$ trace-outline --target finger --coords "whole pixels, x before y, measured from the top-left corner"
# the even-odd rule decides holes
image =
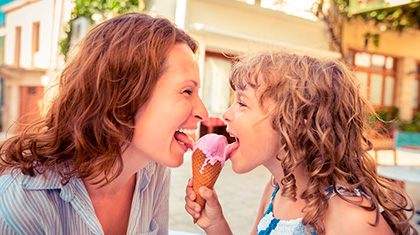
[[[188,181],[188,182],[187,186],[192,187],[193,186],[193,182],[191,177]]]
[[[185,209],[189,215],[190,214],[192,217],[196,218],[199,218],[200,217],[200,213],[191,208],[186,204],[185,207]]]
[[[199,204],[194,201],[190,200],[191,199],[187,196],[185,197],[186,205],[186,206],[197,212],[200,212],[201,211],[201,207],[200,204]]]
[[[214,189],[212,190],[204,186],[203,186],[199,188],[199,192],[202,197],[206,200],[206,205],[210,207],[214,207],[219,206],[219,202],[215,191]]]
[[[187,186],[186,190],[186,194],[189,198],[189,199],[193,201],[196,200],[196,196],[195,192],[194,192],[192,187]]]

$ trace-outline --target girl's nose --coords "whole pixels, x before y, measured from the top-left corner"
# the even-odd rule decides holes
[[[222,115],[223,120],[227,122],[230,122],[232,119],[232,115],[231,108],[232,106],[228,108]]]

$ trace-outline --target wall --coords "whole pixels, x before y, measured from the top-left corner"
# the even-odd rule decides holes
[[[378,27],[374,26],[373,23],[366,23],[361,19],[355,19],[344,24],[343,44],[346,51],[350,48],[362,51],[367,51],[373,53],[389,55],[397,59],[396,76],[397,80],[395,84],[396,88],[396,95],[395,104],[398,109],[399,107],[399,119],[403,121],[410,121],[413,116],[413,108],[412,110],[414,76],[413,71],[415,71],[417,63],[420,63],[420,35],[420,30],[408,29],[403,32],[389,31],[380,31]],[[365,39],[364,35],[369,32],[372,34],[380,33],[379,47],[375,47],[371,40],[365,47]]]
[[[406,57],[415,59],[420,61],[420,30],[408,29],[402,33],[393,31],[381,31],[372,24],[365,24],[362,19],[355,19],[345,24],[345,28],[343,38],[343,44],[354,49],[363,50],[365,49],[365,45],[364,34],[368,32],[372,34],[380,33],[380,43],[378,49],[371,43],[368,44],[367,51],[390,55],[397,57]]]
[[[52,36],[53,19],[52,21],[53,14],[54,0],[49,0],[47,1],[39,1],[19,7],[10,11],[6,12],[6,33],[7,35],[6,40],[5,61],[6,65],[13,65],[15,56],[14,52],[15,48],[15,26],[22,26],[21,43],[20,67],[25,68],[31,68],[32,32],[32,23],[38,21],[40,22],[40,44],[39,53],[35,54],[34,61],[34,67],[47,69],[51,58],[50,52],[52,41],[51,34]]]
[[[329,42],[330,40],[326,25],[322,22],[308,20],[294,16],[291,16],[281,12],[263,8],[257,6],[239,2],[232,0],[223,1],[219,0],[189,0],[188,13],[186,17],[186,29],[195,34],[202,35],[207,47],[211,50],[215,50],[236,53],[251,49],[251,50],[280,48],[295,51],[300,51],[311,52],[318,55],[323,54],[333,55],[329,51]]]
[[[5,47],[5,66],[0,67],[0,75],[4,80],[4,101],[2,118],[3,130],[13,134],[17,131],[17,126],[13,125],[9,130],[8,128],[26,114],[18,112],[22,109],[22,105],[30,105],[28,100],[22,100],[22,97],[26,97],[22,92],[22,87],[30,87],[38,89],[39,91],[48,90],[46,87],[52,85],[56,76],[57,70],[64,62],[63,57],[59,53],[59,41],[65,36],[64,27],[70,18],[70,14],[72,5],[70,0],[21,0],[14,1],[2,6],[1,10],[6,13],[6,24],[0,32],[6,34]],[[16,26],[20,26],[22,31],[21,36],[20,62],[17,67],[15,63],[15,30]],[[39,41],[39,48],[38,52],[33,53],[32,48],[32,34],[34,22],[40,22]],[[38,93],[37,93],[38,101],[43,102]],[[50,97],[45,95],[44,100],[49,101]]]

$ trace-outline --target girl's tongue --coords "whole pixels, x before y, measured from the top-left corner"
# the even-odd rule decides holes
[[[186,134],[182,132],[176,131],[174,135],[174,136],[176,140],[181,142],[185,144],[188,148],[193,150],[195,147],[194,140],[190,137],[186,135]]]
[[[235,142],[230,144],[226,147],[225,156],[225,160],[229,159],[234,152],[239,148],[239,142],[238,140]]]

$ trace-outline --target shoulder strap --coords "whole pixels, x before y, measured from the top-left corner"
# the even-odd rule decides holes
[[[271,202],[273,200],[275,196],[279,189],[279,185],[278,187],[277,185],[273,192],[271,198]]]

